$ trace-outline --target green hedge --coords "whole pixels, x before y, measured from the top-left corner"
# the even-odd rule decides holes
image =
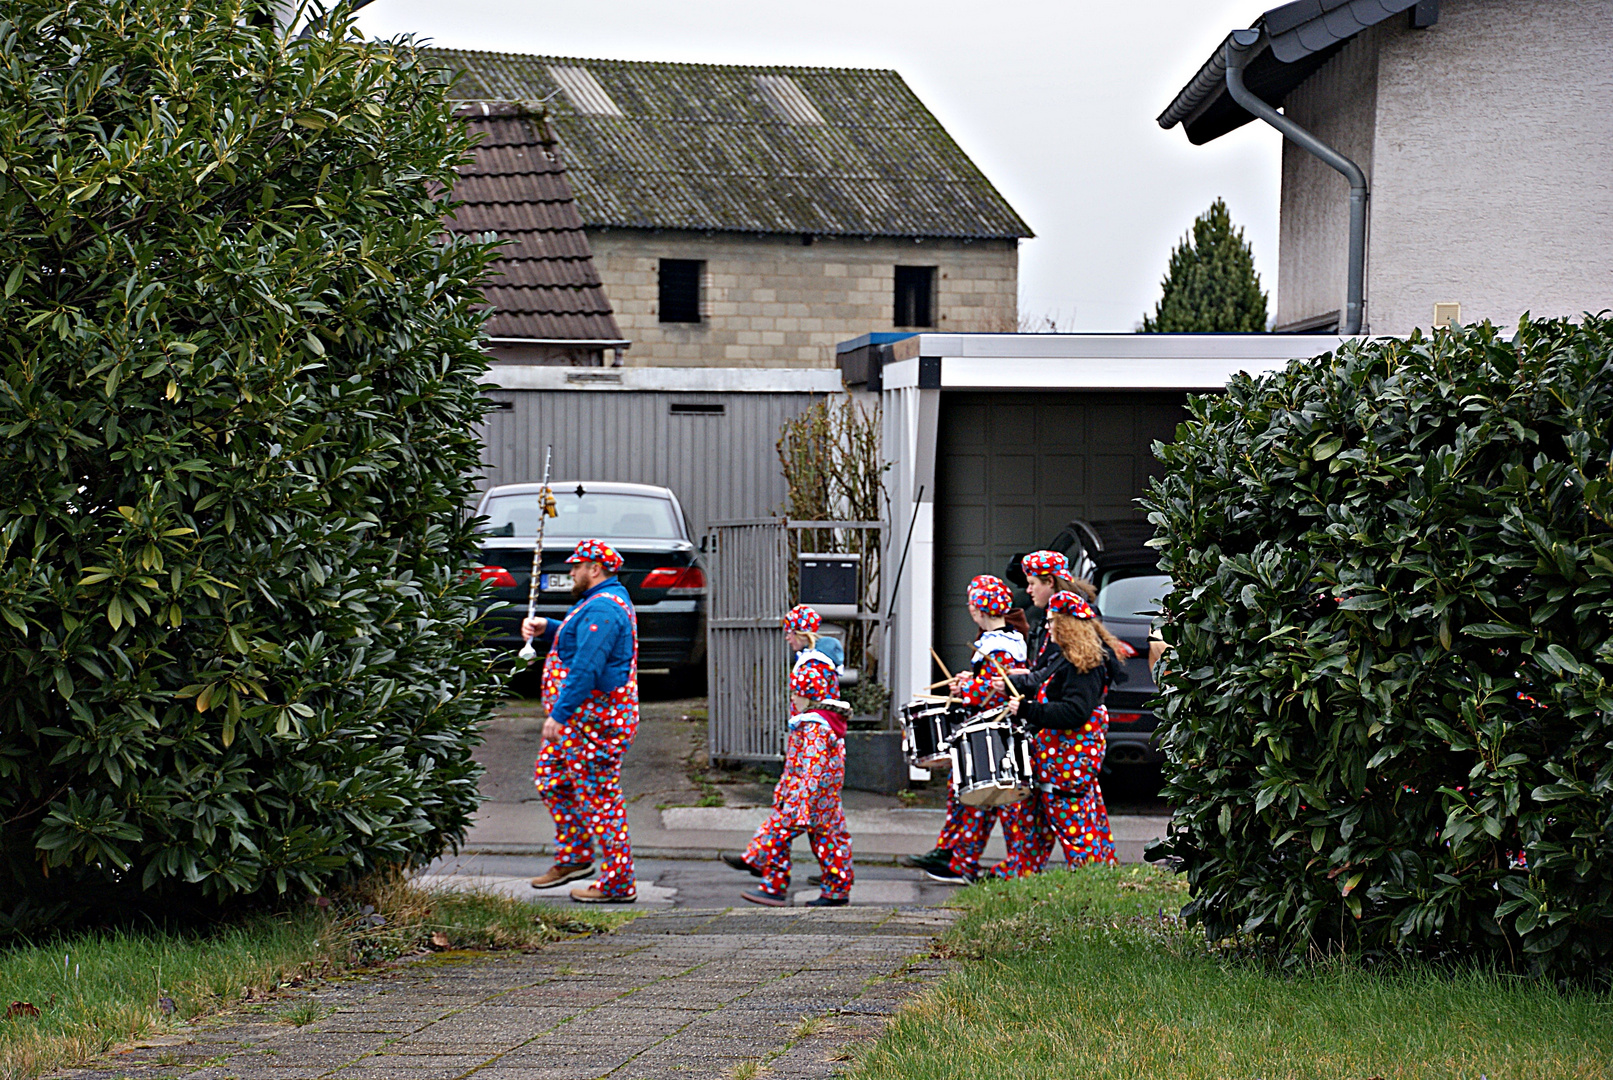
[[[475,549],[461,511],[478,465],[479,283],[491,254],[487,245],[444,238],[440,216],[468,135],[452,117],[441,81],[407,43],[364,43],[342,18],[330,30],[292,41],[274,30],[268,0],[110,0],[100,3],[0,0],[0,475],[0,877],[0,918],[22,927],[66,904],[170,910],[305,889],[382,864],[425,859],[462,836],[477,800],[471,748],[490,701],[489,668],[472,623],[479,585],[461,573]]]
[[[1236,378],[1224,395],[1196,399],[1175,444],[1156,448],[1167,469],[1145,500],[1174,589],[1166,605],[1175,652],[1160,700],[1167,792],[1176,812],[1162,852],[1182,859],[1193,889],[1189,910],[1216,937],[1246,931],[1294,957],[1313,947],[1490,958],[1519,970],[1574,976],[1606,971],[1613,946],[1613,417],[1613,319],[1587,316],[1582,323],[1525,321],[1510,342],[1489,325],[1348,346],[1263,379]]]

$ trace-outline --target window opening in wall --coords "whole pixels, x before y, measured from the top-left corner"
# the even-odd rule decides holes
[[[512,400],[504,400],[494,399],[490,401],[490,411],[513,411],[516,403]]]
[[[659,321],[663,323],[697,323],[701,321],[701,280],[705,264],[699,260],[661,259],[659,274]]]
[[[894,322],[897,327],[934,327],[934,292],[936,267],[895,266]]]
[[[669,412],[673,415],[725,415],[725,404],[718,402],[671,402]]]

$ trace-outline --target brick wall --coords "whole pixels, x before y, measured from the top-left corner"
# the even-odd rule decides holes
[[[867,332],[902,329],[894,325],[894,266],[936,266],[935,331],[1002,332],[1017,330],[1017,242],[983,241],[816,238],[808,245],[798,236],[749,236],[618,229],[588,229],[594,260],[624,337],[634,342],[623,362],[635,366],[834,367],[834,345]],[[658,308],[659,259],[666,258],[703,260],[702,321],[697,324],[660,323]]]

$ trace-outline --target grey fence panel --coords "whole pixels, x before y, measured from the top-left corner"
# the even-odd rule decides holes
[[[804,392],[697,393],[606,390],[538,390],[489,388],[485,394],[504,407],[489,414],[483,428],[485,472],[480,487],[540,480],[545,446],[554,444],[554,475],[559,479],[649,483],[669,487],[679,496],[697,535],[704,535],[711,522],[758,517],[780,511],[785,501],[785,486],[775,447],[783,426],[823,396]],[[673,412],[673,406],[722,405],[722,414]]]
[[[788,653],[779,622],[788,605],[786,525],[777,518],[713,523],[707,541],[711,588],[708,618],[708,755],[715,760],[781,761],[787,706]]]

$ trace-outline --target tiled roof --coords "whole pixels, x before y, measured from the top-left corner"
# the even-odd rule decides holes
[[[1275,108],[1279,108],[1289,93],[1312,75],[1358,33],[1405,11],[1418,8],[1415,25],[1424,26],[1437,16],[1437,3],[1425,14],[1420,10],[1431,6],[1414,0],[1294,0],[1265,12],[1253,26],[1266,32],[1244,72],[1245,86]],[[1225,85],[1224,41],[1158,118],[1160,126],[1167,129],[1181,123],[1191,143],[1204,144],[1252,121],[1255,117],[1233,101]]]
[[[622,337],[600,282],[572,192],[541,117],[528,106],[512,103],[461,108],[460,113],[474,134],[481,136],[472,164],[462,168],[453,196],[464,203],[449,224],[452,231],[470,233],[493,232],[506,241],[485,294],[495,312],[486,326],[491,338],[616,341]]]
[[[465,101],[544,101],[560,143],[582,218],[589,226],[825,235],[984,238],[1028,237],[1032,232],[895,72],[878,70],[709,65],[589,60],[432,48],[424,51],[458,74],[452,96]]]

